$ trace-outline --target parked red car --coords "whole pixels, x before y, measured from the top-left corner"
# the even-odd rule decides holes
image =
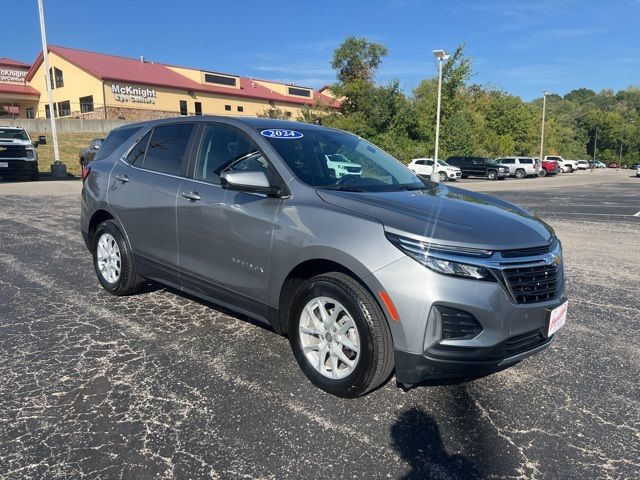
[[[560,168],[557,161],[553,160],[543,160],[541,166],[542,167],[540,171],[540,173],[544,171],[546,173],[542,174],[538,174],[541,176],[548,175],[553,175],[557,174],[560,170]]]
[[[609,163],[608,167],[611,168],[618,168],[618,167],[617,163],[613,162],[611,163]]]

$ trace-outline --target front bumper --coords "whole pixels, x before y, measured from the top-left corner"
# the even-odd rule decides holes
[[[513,174],[508,171],[502,171],[498,170],[497,173],[497,178],[506,178],[511,176],[515,176],[515,173],[513,173]]]
[[[0,159],[0,178],[14,178],[30,176],[34,175],[38,173],[38,162],[33,160],[9,159]]]
[[[458,377],[469,377],[491,373],[505,368],[548,347],[555,337],[546,338],[549,311],[564,303],[564,280],[557,296],[547,301],[527,304],[516,303],[501,283],[471,280],[442,275],[432,271],[410,258],[406,258],[373,273],[395,304],[400,320],[389,322],[394,340],[397,379],[399,383],[414,384],[428,379]],[[471,338],[444,338],[441,320],[433,313],[441,307],[463,312],[477,321],[481,330]]]
[[[453,172],[447,171],[446,174],[448,179],[454,181],[461,178],[462,174],[461,171],[457,171]]]

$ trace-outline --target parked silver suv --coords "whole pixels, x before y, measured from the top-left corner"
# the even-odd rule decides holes
[[[101,285],[115,296],[135,293],[148,278],[265,322],[278,333],[287,335],[299,366],[315,385],[335,395],[352,398],[370,391],[385,382],[394,371],[400,385],[412,385],[431,378],[480,376],[508,367],[548,346],[567,317],[561,246],[550,227],[525,210],[498,199],[421,179],[398,161],[362,138],[342,131],[301,123],[255,118],[185,117],[129,125],[112,131],[87,169],[82,195],[81,229]],[[336,176],[326,161],[338,154],[362,168],[355,175]]]
[[[541,166],[537,159],[530,157],[503,157],[505,158],[498,159],[497,162],[508,167],[510,174],[518,179],[524,178],[528,176],[538,176]]]

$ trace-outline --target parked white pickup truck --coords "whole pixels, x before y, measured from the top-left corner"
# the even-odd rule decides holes
[[[571,173],[576,171],[579,169],[577,160],[569,160],[565,159],[561,156],[545,156],[543,160],[552,160],[558,162],[559,167],[563,173]]]

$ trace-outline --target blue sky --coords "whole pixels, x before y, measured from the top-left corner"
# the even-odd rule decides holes
[[[474,60],[474,82],[499,88],[528,100],[539,96],[542,89],[561,94],[578,87],[619,89],[640,84],[640,0],[572,0],[420,1],[416,0],[292,2],[240,1],[176,1],[126,0],[117,2],[88,0],[44,0],[49,43],[132,57],[143,55],[150,60],[318,87],[335,80],[330,61],[333,51],[347,35],[363,36],[386,45],[390,49],[377,78],[384,83],[396,77],[408,92],[423,78],[433,76],[436,68],[430,51],[437,48],[452,50],[459,44],[466,43],[466,52]],[[3,2],[3,40],[0,44],[0,55],[31,62],[39,52],[40,42],[36,0]]]

